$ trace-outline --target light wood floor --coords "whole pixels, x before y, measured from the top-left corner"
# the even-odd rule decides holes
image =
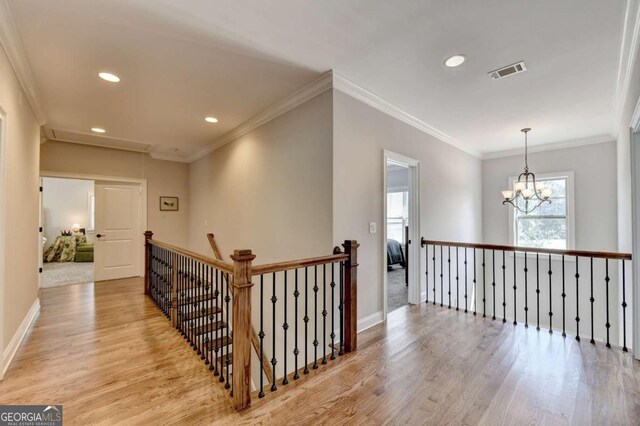
[[[152,303],[141,295],[141,279],[110,282],[41,290],[41,312],[0,386],[0,404],[63,404],[65,424],[332,424],[640,424],[640,364],[621,351],[542,332],[429,305],[407,306],[389,315],[389,321],[360,334],[358,351],[304,380],[283,386],[242,413],[232,412],[225,392],[198,358]]]

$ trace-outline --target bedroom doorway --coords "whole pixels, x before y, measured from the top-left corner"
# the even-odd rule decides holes
[[[383,276],[384,280],[384,314],[397,310],[406,305],[418,303],[420,299],[418,281],[420,264],[416,246],[419,250],[419,194],[418,190],[419,174],[419,162],[415,160],[385,150],[384,161],[384,222],[383,227],[385,256]]]
[[[40,288],[47,288],[94,282],[95,204],[94,180],[44,177],[41,180],[41,261],[42,273],[40,283]]]

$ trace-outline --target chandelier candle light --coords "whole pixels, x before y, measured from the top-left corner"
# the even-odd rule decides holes
[[[544,203],[551,203],[550,199],[552,192],[551,188],[546,188],[543,182],[536,182],[534,173],[529,172],[528,161],[528,146],[527,135],[531,128],[525,128],[521,130],[525,136],[525,163],[524,172],[519,175],[517,182],[514,183],[514,190],[506,190],[502,191],[503,201],[503,205],[510,204],[519,211],[525,214],[529,214]]]

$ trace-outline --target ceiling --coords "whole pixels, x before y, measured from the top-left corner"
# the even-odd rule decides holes
[[[73,0],[7,0],[36,83],[47,128],[85,139],[93,126],[105,128],[113,143],[128,144],[140,150],[189,157],[286,96],[332,70],[438,130],[472,152],[486,153],[522,147],[521,127],[533,127],[529,140],[532,145],[602,136],[612,133],[614,96],[616,92],[626,0],[500,0],[416,1],[394,2],[386,0],[233,0],[192,0],[185,2],[162,0],[121,0],[99,1]],[[494,82],[486,72],[524,59],[529,71]],[[468,61],[457,69],[443,66],[444,58],[457,53],[466,54]],[[96,76],[102,70],[119,75],[121,83],[107,83]],[[218,124],[205,123],[204,116],[218,117]]]

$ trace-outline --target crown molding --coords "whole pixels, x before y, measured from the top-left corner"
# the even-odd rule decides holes
[[[627,0],[624,21],[623,35],[620,52],[620,59],[616,92],[614,103],[613,128],[613,135],[617,138],[621,123],[623,109],[627,96],[637,54],[640,47],[640,0]]]
[[[188,163],[192,162],[186,157],[176,154],[163,153],[149,152],[150,157],[154,159],[160,160],[171,161],[175,162]]]
[[[6,0],[0,0],[0,45],[3,47],[21,86],[24,91],[31,106],[36,119],[40,125],[44,125],[46,121],[46,117],[41,106],[40,100],[36,83],[23,46],[22,41],[14,21],[8,4]]]
[[[382,112],[416,128],[421,131],[430,135],[467,153],[475,157],[480,158],[480,152],[470,148],[466,145],[462,144],[452,137],[410,114],[375,94],[349,80],[337,73],[333,71],[333,85],[334,89],[338,90]]]
[[[229,132],[217,139],[210,145],[188,157],[186,161],[193,162],[226,144],[235,140],[262,125],[270,121],[328,90],[332,88],[332,72],[330,71],[325,73],[317,79],[305,86],[270,106],[260,113]]]
[[[586,138],[562,141],[538,145],[529,145],[528,150],[529,154],[555,150],[571,148],[616,141],[614,137],[610,135],[600,135]],[[512,149],[500,151],[484,153],[481,158],[482,160],[486,160],[506,157],[523,155],[523,148],[518,148],[516,149]]]

